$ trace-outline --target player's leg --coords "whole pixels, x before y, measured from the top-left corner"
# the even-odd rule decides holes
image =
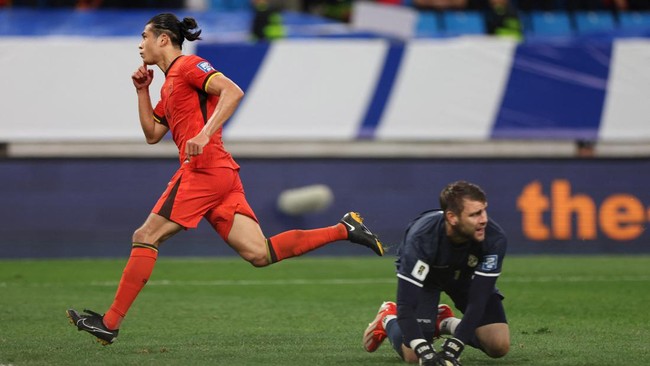
[[[183,228],[178,222],[184,222],[183,219],[171,218],[171,212],[177,212],[182,213],[190,217],[194,209],[191,205],[192,201],[184,199],[182,193],[178,198],[183,181],[183,170],[179,169],[172,179],[171,182],[142,226],[135,231],[132,238],[132,249],[118,286],[114,300],[108,311],[103,316],[91,311],[86,310],[86,314],[81,314],[73,309],[68,309],[67,314],[73,324],[77,326],[78,330],[83,330],[97,337],[99,341],[105,345],[110,344],[116,339],[121,322],[137,296],[148,280],[153,270],[157,257],[158,245],[179,231]],[[201,212],[193,221],[198,222],[203,213]],[[190,201],[190,207],[185,207],[186,203]]]
[[[128,261],[123,272],[114,300],[104,317],[104,322],[109,329],[118,329],[128,310],[139,293],[149,279],[154,268],[158,253],[158,247],[162,242],[180,231],[183,227],[159,215],[151,213],[143,225],[134,232],[132,240],[132,250]]]
[[[160,244],[186,227],[195,227],[203,213],[201,206],[196,204],[197,200],[192,198],[195,193],[188,188],[190,182],[194,182],[194,176],[189,172],[179,169],[145,221],[134,233],[132,239],[132,251],[124,270],[113,302],[104,317],[103,321],[109,329],[118,329],[128,310],[137,296],[148,280],[154,268]]]
[[[510,345],[510,335],[506,317],[502,302],[503,296],[499,293],[495,291],[488,299],[485,308],[483,317],[475,331],[473,338],[467,341],[466,345],[482,350],[486,354],[491,357],[496,358],[502,357],[508,353]],[[441,334],[453,335],[461,319],[451,317],[441,322]],[[467,306],[467,294],[463,292],[457,293],[448,293],[459,310],[464,311]]]
[[[375,352],[387,337],[386,325],[397,318],[397,308],[395,302],[389,301],[385,301],[380,306],[375,317],[368,325],[365,331],[364,331],[362,343],[364,348],[367,352]]]
[[[156,213],[151,213],[147,218],[142,226],[139,227],[134,233],[132,239],[133,243],[146,243],[156,247],[156,248],[163,242],[182,230],[184,227]]]
[[[308,230],[289,230],[270,237],[265,238],[259,225],[250,215],[237,212],[233,216],[231,229],[228,233],[226,242],[245,259],[255,266],[260,267],[275,263],[288,258],[296,257],[335,241],[349,239],[349,230],[341,223],[327,227]],[[374,251],[380,250],[383,255],[383,249],[380,242],[370,233],[376,245]],[[241,205],[236,209],[241,210],[243,205]]]
[[[494,323],[492,324],[485,325],[476,329],[476,336],[481,345],[481,349],[489,356],[493,358],[499,358],[504,356],[509,352],[510,344],[510,338],[509,327],[507,323]]]
[[[103,316],[85,309],[86,315],[71,309],[67,310],[67,315],[77,328],[88,332],[97,337],[100,342],[105,345],[113,343],[117,336],[120,325],[137,296],[150,277],[156,262],[159,244],[183,228],[181,226],[158,215],[152,213],[141,227],[137,229],[133,236],[131,253],[123,272],[112,304]]]
[[[369,324],[364,333],[363,340],[364,349],[368,352],[375,352],[386,338],[397,354],[407,363],[418,363],[419,360],[414,351],[403,343],[403,334],[399,326],[397,319],[397,311],[395,303],[391,302],[384,302],[381,306],[374,320]]]
[[[244,259],[256,267],[262,267],[270,264],[268,260],[267,247],[266,240],[260,226],[255,219],[240,213],[234,213],[232,217],[232,223],[231,228],[224,240]],[[223,229],[217,228],[218,231]]]
[[[348,240],[364,245],[372,249],[379,255],[383,255],[383,248],[377,238],[363,224],[359,215],[355,213],[346,214],[340,222],[332,226],[308,230],[289,230],[265,239],[254,212],[246,200],[242,184],[236,171],[231,171],[234,175],[229,191],[223,198],[219,205],[207,211],[205,215],[206,219],[226,242],[246,260],[258,268],[289,258],[301,255],[335,241]]]
[[[262,267],[289,258],[298,256],[334,241],[346,239],[347,234],[342,225],[310,230],[289,230],[266,239],[257,221],[247,214],[237,212],[233,214],[231,229],[228,233],[226,241],[243,258],[256,267]],[[238,205],[238,210],[247,210]],[[218,227],[218,231],[223,230]]]
[[[475,332],[476,338],[475,342],[478,342],[480,349],[489,356],[495,358],[503,357],[509,352],[510,344],[510,335],[505,313],[502,302],[502,296],[496,292],[489,299],[485,311],[481,326],[478,327]]]

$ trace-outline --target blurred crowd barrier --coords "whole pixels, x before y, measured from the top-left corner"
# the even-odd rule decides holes
[[[574,141],[588,142],[580,146],[616,144],[634,149],[626,155],[647,155],[650,79],[650,38],[598,32],[590,36],[562,38],[549,37],[523,42],[515,38],[465,34],[451,37],[398,39],[390,36],[378,36],[350,26],[342,37],[340,24],[300,14],[288,18],[294,36],[272,42],[249,42],[239,24],[251,19],[251,12],[199,12],[183,11],[178,14],[195,16],[204,30],[205,40],[186,46],[185,52],[201,55],[242,87],[247,92],[241,106],[225,127],[224,140],[243,143],[249,155],[266,154],[267,147],[253,152],[250,144],[278,142],[282,156],[317,153],[321,156],[354,153],[349,146],[342,150],[340,144],[357,143],[356,149],[366,146],[369,156],[397,154],[419,148],[414,154],[436,154],[429,143],[520,143],[518,151],[506,150],[504,154],[524,154],[541,141],[544,149],[571,156]],[[152,15],[151,11],[96,11],[8,9],[0,12],[0,47],[4,50],[0,62],[0,95],[4,101],[0,113],[0,139],[8,156],[23,156],[48,151],[46,144],[62,144],[66,147],[88,143],[95,147],[142,142],[130,74],[140,65],[138,46],[143,25]],[[157,68],[152,91],[155,100],[164,76]],[[140,151],[121,146],[122,154],[138,156]],[[372,142],[390,144],[390,149],[367,147]],[[173,155],[173,149],[164,148],[159,154]],[[287,141],[296,143],[293,151],[286,148]],[[550,142],[565,142],[560,150]]]

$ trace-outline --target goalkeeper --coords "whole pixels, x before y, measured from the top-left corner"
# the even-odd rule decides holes
[[[396,264],[398,281],[396,302],[384,302],[364,333],[363,344],[366,351],[374,352],[387,337],[403,361],[425,365],[460,365],[459,360],[465,346],[477,347],[490,357],[497,358],[502,357],[508,353],[510,345],[509,329],[502,303],[503,298],[495,285],[501,270],[507,244],[505,233],[494,221],[488,220],[486,195],[479,186],[459,180],[446,186],[439,197],[442,210],[432,210],[423,213],[409,224],[399,249]],[[455,317],[450,307],[439,303],[442,290],[448,295],[464,316],[460,319]],[[448,336],[439,349],[433,349],[433,339],[442,335]]]

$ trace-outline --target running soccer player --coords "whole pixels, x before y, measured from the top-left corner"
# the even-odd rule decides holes
[[[192,41],[200,39],[200,30],[194,18],[184,18],[181,22],[174,14],[165,13],[154,16],[145,26],[139,48],[143,63],[131,76],[137,93],[139,118],[147,143],[156,144],[169,130],[179,150],[180,166],[143,225],[134,232],[132,239],[132,250],[118,286],[113,303],[103,316],[87,309],[83,314],[69,308],[66,315],[76,327],[93,335],[104,345],[113,343],[123,320],[135,299],[150,277],[157,258],[159,244],[184,229],[195,228],[204,217],[219,235],[243,258],[256,267],[263,267],[310,251],[335,241],[346,240],[368,247],[380,256],[384,253],[382,245],[375,235],[367,229],[358,213],[349,211],[336,225],[310,230],[291,230],[265,239],[255,214],[247,202],[239,175],[239,166],[225,149],[222,140],[222,126],[234,112],[243,96],[243,92],[235,83],[218,71],[206,60],[194,55],[184,55],[181,50],[184,40]],[[148,70],[147,65],[156,65],[165,73],[165,79],[158,104],[153,108],[148,89],[153,79],[153,70]]]
[[[398,281],[396,302],[383,302],[375,318],[368,326],[363,335],[363,347],[368,352],[374,352],[387,337],[396,352],[407,362],[425,365],[460,365],[459,358],[466,344],[479,349],[491,357],[498,358],[508,354],[510,343],[509,329],[502,303],[503,298],[495,285],[500,274],[508,240],[502,228],[487,216],[487,198],[482,189],[475,184],[459,181],[447,185],[442,191],[440,197],[441,210],[426,211],[409,224],[399,249],[396,264]],[[440,295],[443,291],[451,298],[456,308],[464,314],[463,319],[456,318],[448,305],[439,304]],[[433,340],[441,335],[449,335],[437,353],[433,347]]]

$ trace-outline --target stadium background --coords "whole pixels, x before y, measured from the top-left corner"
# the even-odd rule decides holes
[[[423,27],[424,15],[407,7],[406,28],[385,35],[372,27],[386,14],[370,15],[370,27],[342,24],[306,14],[284,13],[288,39],[265,43],[246,42],[252,12],[243,5],[216,5],[206,10],[178,11],[198,18],[207,38],[186,51],[204,56],[248,93],[239,111],[225,127],[225,142],[242,167],[242,177],[251,203],[268,235],[292,228],[307,228],[335,223],[345,211],[359,210],[385,242],[396,246],[407,222],[424,209],[436,207],[436,194],[449,180],[466,179],[481,184],[489,194],[491,215],[510,233],[511,253],[649,253],[650,247],[645,227],[650,219],[649,166],[650,54],[648,13],[637,13],[630,24],[617,17],[612,24],[595,20],[591,27],[580,28],[577,14],[557,11],[552,15],[572,16],[572,26],[564,32],[532,26],[535,13],[523,14],[526,37],[523,42],[481,35],[471,24],[454,32]],[[137,123],[136,103],[129,76],[140,62],[137,47],[142,26],[157,10],[89,11],[13,8],[0,9],[0,96],[0,138],[2,145],[0,192],[2,232],[0,258],[99,256],[127,256],[131,232],[142,222],[178,164],[170,140],[155,147],[145,146]],[[327,184],[336,199],[327,211],[294,218],[277,211],[276,199],[283,190],[313,184]],[[176,236],[164,248],[165,255],[229,255],[233,253],[204,223],[198,229]],[[367,254],[361,249],[345,245],[327,247],[314,254]],[[577,156],[576,141],[595,142],[595,157]],[[156,69],[155,95],[163,76]],[[441,17],[459,12],[442,12]]]

